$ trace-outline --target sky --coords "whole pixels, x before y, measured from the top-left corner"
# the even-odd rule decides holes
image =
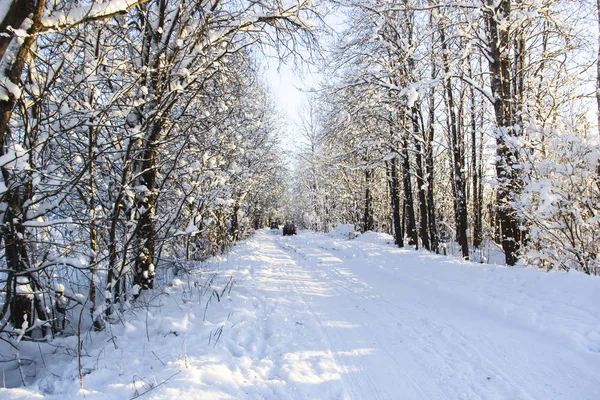
[[[300,122],[301,105],[308,103],[308,95],[306,91],[312,86],[314,87],[316,80],[316,74],[302,73],[296,70],[291,65],[281,63],[276,59],[272,58],[265,61],[265,78],[275,99],[275,103],[281,114],[282,120],[282,130],[284,133],[282,143],[284,150],[296,152],[301,139],[297,131],[296,125]]]
[[[301,90],[305,86],[304,79],[288,65],[284,64],[280,64],[277,60],[269,60],[267,63],[265,73],[273,94],[275,96],[277,105],[283,114],[291,121],[298,121],[298,108],[307,99],[306,94]]]
[[[283,117],[284,126],[282,127],[286,133],[283,145],[286,150],[295,151],[302,140],[298,134],[295,125],[300,122],[301,107],[308,102],[311,90],[319,87],[318,83],[323,77],[322,73],[316,67],[298,59],[294,60],[290,57],[283,64],[266,49],[268,57],[264,60],[265,77],[270,86],[277,105]],[[321,46],[325,46],[325,43],[333,38],[337,32],[342,32],[346,27],[344,20],[343,12],[339,10],[329,10],[328,14],[321,15],[327,27],[325,30],[329,33],[317,32]],[[307,58],[306,50],[300,49],[301,56]],[[296,60],[297,65],[293,66]]]

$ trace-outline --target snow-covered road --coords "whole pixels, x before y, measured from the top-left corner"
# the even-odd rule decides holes
[[[600,398],[600,362],[598,326],[589,326],[597,331],[577,332],[578,324],[586,324],[586,311],[559,305],[577,293],[552,293],[553,285],[543,285],[547,280],[541,272],[475,266],[425,254],[395,249],[387,244],[384,236],[369,234],[353,241],[342,241],[303,232],[304,237],[279,237],[262,232],[255,238],[257,256],[267,261],[255,270],[252,278],[268,300],[272,297],[277,311],[267,322],[265,330],[278,330],[288,317],[294,319],[283,333],[293,337],[295,351],[301,354],[315,354],[306,371],[319,377],[319,363],[326,361],[329,379],[338,373],[342,381],[341,397],[356,399],[596,399]],[[591,343],[577,338],[581,333],[590,335]],[[298,378],[296,383],[303,383],[302,378],[294,375],[287,378]]]
[[[282,237],[279,231],[264,230],[238,246],[225,258],[211,266],[220,270],[221,288],[231,275],[236,279],[232,289],[206,307],[207,296],[194,288],[197,282],[213,278],[208,270],[200,277],[176,280],[165,296],[156,296],[157,310],[128,322],[122,329],[114,328],[116,350],[99,340],[84,361],[86,399],[122,399],[146,392],[142,398],[163,399],[429,399],[600,399],[600,279],[573,273],[544,273],[536,270],[474,264],[436,255],[395,248],[389,236],[369,233],[352,240],[303,231],[293,237]],[[63,383],[48,384],[48,379],[38,382],[38,392],[0,389],[0,398],[58,398],[77,393],[77,383],[68,379],[77,375],[75,366],[60,367]]]

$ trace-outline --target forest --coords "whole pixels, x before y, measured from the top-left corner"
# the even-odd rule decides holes
[[[305,137],[297,183],[303,207],[289,211],[305,226],[326,232],[339,223],[354,223],[363,232],[372,230],[392,233],[398,246],[408,245],[436,252],[458,254],[463,258],[487,263],[490,253],[501,249],[507,266],[521,262],[547,270],[575,270],[597,275],[599,191],[598,136],[599,102],[597,48],[597,5],[583,2],[501,0],[464,2],[422,1],[342,2],[346,9],[345,30],[328,42],[326,78],[303,113],[299,131]]]
[[[327,233],[339,224],[352,224],[359,230],[392,233],[396,245],[487,263],[491,252],[502,252],[506,265],[530,265],[545,270],[577,271],[599,275],[600,203],[600,73],[598,37],[600,3],[553,0],[333,0],[320,2],[309,0],[2,0],[0,8],[0,339],[17,349],[22,340],[45,341],[64,332],[64,304],[79,307],[78,329],[102,330],[119,321],[136,299],[188,265],[223,253],[240,240],[275,221],[293,221],[301,228]],[[323,77],[310,91],[310,100],[293,130],[301,143],[293,162],[283,149],[284,122],[262,73],[265,56],[297,66],[308,63]]]

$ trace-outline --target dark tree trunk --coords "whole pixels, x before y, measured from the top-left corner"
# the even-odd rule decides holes
[[[439,30],[444,70],[447,78],[444,80],[445,96],[447,101],[450,142],[451,147],[450,151],[452,168],[452,182],[454,190],[455,220],[457,240],[460,246],[463,259],[469,259],[469,254],[467,230],[468,228],[466,190],[466,180],[464,176],[465,159],[464,158],[464,141],[458,126],[458,120],[456,114],[456,104],[454,100],[453,90],[451,86],[449,64],[447,53],[447,46],[444,27],[440,26]]]
[[[136,240],[137,240],[136,247],[137,255],[135,261],[135,266],[133,284],[138,286],[140,290],[152,289],[155,275],[154,258],[156,237],[155,239],[155,218],[156,182],[157,178],[156,165],[156,159],[157,155],[156,146],[162,127],[159,122],[155,122],[146,141],[141,164],[141,170],[138,187],[145,187],[145,192],[136,194],[135,203],[135,211],[137,215]]]
[[[152,26],[148,17],[151,7],[145,5],[140,8],[140,17],[143,22],[144,32],[144,39],[142,53],[143,65],[149,67],[149,74],[146,79],[146,85],[149,89],[150,100],[142,113],[143,117],[147,112],[154,115],[145,125],[147,131],[140,152],[143,156],[137,161],[135,170],[140,174],[136,186],[145,188],[145,192],[136,194],[134,208],[137,220],[137,225],[135,233],[136,254],[133,284],[141,290],[152,289],[154,281],[155,271],[154,261],[156,245],[155,209],[156,203],[158,142],[162,134],[169,106],[159,110],[164,94],[166,78],[162,76],[164,72],[163,61],[161,54],[152,54],[152,50],[158,49],[163,39],[167,2],[161,1],[158,5],[156,26]]]
[[[95,129],[90,127],[89,132],[88,160],[89,178],[89,197],[88,210],[90,210],[91,218],[89,232],[90,256],[90,273],[89,296],[91,303],[90,312],[94,329],[99,330],[103,327],[95,314],[97,306],[96,295],[96,285],[95,280],[97,263],[98,241],[98,222],[96,216],[95,190],[96,186],[95,181],[95,173],[94,152],[96,140]]]
[[[22,328],[24,323],[25,323],[27,327],[32,326],[33,322],[33,317],[31,312],[32,308],[32,301],[30,297],[22,295],[14,295],[10,303],[10,317],[9,321],[15,328],[20,329]],[[15,290],[16,286],[13,281],[11,284]],[[11,292],[15,293],[14,290]]]
[[[404,199],[406,230],[409,245],[414,245],[417,250],[419,246],[418,238],[419,236],[416,226],[416,221],[414,207],[410,167],[410,163],[408,149],[409,144],[408,135],[408,131],[403,138],[403,148],[402,152],[403,162],[403,175]],[[414,13],[409,4],[408,0],[403,0],[403,4],[407,10],[404,12],[405,38],[409,46],[413,46]],[[406,65],[408,69],[405,73],[408,78],[412,81],[415,79],[413,75],[415,66],[415,61],[411,54],[407,54]],[[415,116],[415,109],[413,106],[408,112],[414,129]],[[416,130],[412,133],[416,134]]]
[[[372,194],[370,189],[373,171],[369,169],[365,169],[365,200],[364,204],[363,225],[363,232],[370,231],[374,229],[373,204]]]
[[[403,138],[402,159],[403,191],[404,211],[404,219],[406,230],[406,234],[408,238],[408,244],[413,245],[418,249],[418,233],[416,227],[413,196],[410,169],[410,164],[408,148],[408,140],[407,135]]]
[[[498,186],[496,195],[497,205],[497,212],[500,223],[501,239],[507,265],[514,265],[518,261],[519,251],[522,243],[523,235],[521,228],[522,223],[516,215],[512,202],[519,195],[522,185],[522,180],[519,169],[515,167],[519,164],[520,156],[517,149],[510,146],[511,138],[520,135],[520,130],[514,130],[518,120],[514,110],[521,93],[514,92],[520,89],[519,85],[512,82],[512,72],[510,54],[511,41],[509,32],[510,26],[511,0],[503,0],[496,2],[488,0],[489,10],[485,12],[489,36],[488,58],[490,67],[490,85],[495,100],[493,105],[496,121],[496,173],[498,181]]]
[[[421,142],[424,136],[422,133],[418,118],[419,113],[416,107],[412,108],[413,131],[413,135],[415,146],[416,176],[417,190],[419,202],[420,226],[419,233],[423,246],[427,251],[431,250],[429,238],[428,226],[429,226],[428,220],[427,197],[422,158],[422,149]]]
[[[45,0],[21,0],[17,1],[13,0],[3,21],[0,22],[0,62],[7,67],[2,73],[15,85],[20,85],[20,79],[29,51],[35,39],[36,34],[40,29],[40,22],[45,4]],[[12,93],[8,93],[8,99],[0,101],[0,147],[1,155],[5,155],[5,147],[7,144],[8,126],[16,100]],[[27,17],[33,13],[33,24],[27,31],[28,35],[16,52],[16,54],[6,54],[6,51],[13,40],[14,36],[7,32],[7,28],[19,29]],[[3,170],[3,174],[8,173]]]
[[[425,159],[427,179],[427,198],[429,217],[429,228],[431,243],[431,248],[437,253],[439,253],[439,238],[437,230],[437,222],[435,210],[434,191],[434,164],[433,149],[435,118],[435,88],[430,88],[428,129],[424,130],[424,136],[426,136],[424,141],[425,151]],[[432,79],[437,79],[437,71],[434,64],[432,70]]]
[[[26,240],[26,231],[24,226],[26,211],[25,205],[31,196],[31,183],[29,178],[18,177],[8,168],[3,167],[1,172],[6,188],[1,200],[6,204],[6,209],[2,214],[2,222],[0,230],[5,245],[4,249],[7,267],[11,271],[8,275],[8,286],[16,289],[18,285],[25,285],[36,294],[32,297],[25,295],[21,295],[15,290],[11,291],[12,296],[8,296],[5,300],[9,305],[10,320],[16,328],[21,328],[23,321],[28,320],[30,326],[36,318],[42,320],[47,320],[46,313],[40,302],[40,286],[36,283],[33,275],[25,272],[29,269],[30,263]],[[40,28],[40,22],[45,4],[44,0],[11,1],[7,12],[0,24],[0,60],[5,69],[2,73],[13,85],[20,86],[22,73],[31,47]],[[12,93],[8,92],[8,99],[0,101],[0,156],[5,155],[9,144],[9,122],[17,100]],[[33,14],[33,23],[27,31],[28,35],[20,45],[16,45],[14,36],[8,32],[8,27],[15,29],[20,29],[26,18]],[[5,54],[12,42],[16,50],[14,54]],[[17,282],[17,276],[27,282]],[[32,310],[36,310],[37,316],[32,315]],[[32,308],[32,299],[34,303]]]
[[[240,209],[240,206],[238,201],[236,201],[234,207],[231,218],[231,223],[230,232],[232,239],[234,242],[238,240],[239,240],[239,226],[238,213]]]
[[[401,212],[400,195],[400,181],[398,175],[398,158],[396,157],[389,161],[389,176],[390,196],[392,215],[393,236],[398,247],[404,247]]]
[[[91,302],[90,313],[93,323],[94,330],[102,330],[102,324],[96,315],[97,303],[96,294],[97,290],[95,281],[97,264],[98,242],[98,222],[96,212],[96,193],[95,170],[95,151],[97,144],[96,138],[97,134],[95,127],[90,126],[88,133],[88,156],[89,184],[89,198],[88,207],[91,217],[89,232],[90,254],[90,272],[89,297]],[[101,29],[97,29],[96,40],[94,52],[94,58],[98,61],[101,47]],[[89,97],[89,104],[93,104],[94,94],[93,88]]]
[[[482,147],[478,157],[477,130],[477,107],[475,93],[475,89],[472,84],[470,87],[470,115],[471,145],[472,188],[473,198],[472,196],[473,219],[473,245],[477,248],[481,245],[483,232],[482,209],[482,191],[481,168]],[[470,56],[467,58],[468,66],[469,78],[473,78]],[[482,146],[483,138],[480,138],[480,146]]]

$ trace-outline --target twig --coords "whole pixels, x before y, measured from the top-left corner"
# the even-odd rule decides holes
[[[221,336],[223,330],[223,326],[225,325],[221,325],[215,333],[215,334],[217,337],[214,343],[213,348],[216,347],[217,344]]]
[[[232,275],[232,278],[230,282],[231,282],[229,286],[228,292],[228,296],[230,296],[230,293],[232,289],[235,282],[235,280]]]
[[[45,361],[42,349],[41,350],[41,346],[38,342],[38,348],[40,352],[40,356],[42,361],[42,363],[45,369],[47,367]]]
[[[230,285],[233,285],[233,276],[231,276],[229,280],[223,289],[220,295],[221,299],[225,293]],[[229,289],[228,296],[229,294],[231,289]]]
[[[105,349],[105,348],[104,346],[98,354],[96,362],[96,369],[97,369],[99,364],[99,360],[100,356],[104,353]]]
[[[18,347],[9,340],[4,338],[5,337],[0,336],[0,340],[5,342],[15,349],[16,350],[18,350]],[[8,332],[9,334],[11,333],[9,332]]]
[[[160,361],[163,366],[166,366],[164,362],[160,359],[154,351],[151,351],[154,356]]]
[[[204,286],[203,288],[205,293],[211,288],[213,283],[217,276],[217,273],[214,273]]]
[[[205,321],[207,310],[213,296],[214,292],[213,292],[207,301],[206,304],[203,317],[203,321]]]
[[[136,399],[153,390],[162,385],[168,381],[172,378],[181,373],[181,371],[178,371],[178,372],[172,375],[158,384],[143,392],[133,396],[129,399],[132,400]]]

